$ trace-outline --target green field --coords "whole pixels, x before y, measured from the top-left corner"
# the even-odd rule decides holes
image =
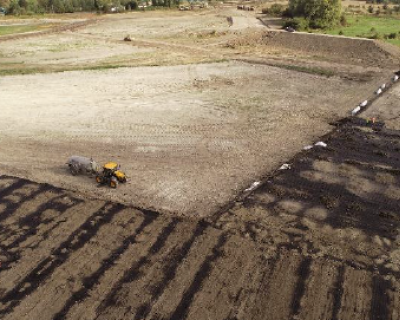
[[[0,26],[0,36],[12,34],[24,33],[28,32],[39,31],[47,28],[52,26],[54,25],[15,25],[11,26]]]
[[[346,15],[348,26],[342,26],[327,30],[322,31],[328,34],[337,35],[341,34],[345,36],[352,37],[372,38],[376,38],[384,40],[395,45],[400,46],[400,16],[399,18],[388,16],[359,15],[358,15]],[[390,34],[396,34],[396,39],[386,39],[384,38]]]

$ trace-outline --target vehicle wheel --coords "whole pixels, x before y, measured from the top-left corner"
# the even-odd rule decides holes
[[[96,179],[97,183],[101,184],[103,181],[102,177],[100,176],[96,176]]]
[[[118,180],[113,178],[112,178],[110,182],[110,187],[115,189],[116,187],[117,189],[118,184]]]
[[[124,178],[122,178],[117,180],[121,183],[125,183],[126,181],[126,177],[122,177]]]

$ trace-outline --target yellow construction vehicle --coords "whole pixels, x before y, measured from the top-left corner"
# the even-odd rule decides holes
[[[101,173],[96,176],[96,180],[99,184],[103,184],[108,185],[112,188],[117,188],[118,184],[126,182],[126,176],[124,172],[120,170],[120,165],[114,162],[108,162],[103,166],[103,170],[102,173]]]

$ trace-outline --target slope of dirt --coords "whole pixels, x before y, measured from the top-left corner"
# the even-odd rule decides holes
[[[360,119],[352,123],[345,123],[326,139],[328,148],[316,148],[298,155],[291,163],[293,168],[271,178],[242,203],[207,220],[168,217],[154,212],[137,210],[120,204],[86,199],[77,194],[50,186],[7,176],[0,176],[1,277],[0,288],[0,316],[4,320],[25,319],[57,320],[62,319],[205,319],[265,319],[266,315],[272,319],[381,319],[399,319],[400,261],[400,194],[399,163],[400,133],[377,126],[369,127]]]
[[[374,118],[378,121],[384,121],[387,127],[396,130],[400,130],[400,110],[399,106],[400,96],[400,86],[397,85],[390,88],[388,92],[387,92],[374,103],[373,107],[366,110],[362,115],[366,118]]]
[[[280,48],[286,50],[289,55],[291,51],[293,55],[306,54],[314,57],[319,57],[325,60],[331,61],[344,62],[351,64],[366,66],[397,68],[400,61],[400,50],[389,44],[383,44],[373,40],[326,35],[296,32],[292,33],[283,31],[272,31],[264,32],[260,31],[250,35],[236,38],[227,42],[229,47],[246,46],[260,44],[267,46],[271,50],[279,51]]]

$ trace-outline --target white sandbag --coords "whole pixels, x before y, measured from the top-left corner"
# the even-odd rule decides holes
[[[352,111],[352,116],[356,115],[361,109],[359,105],[358,107],[357,107],[353,110]]]
[[[327,147],[327,144],[321,141],[320,141],[316,143],[315,142],[315,146],[316,146],[325,147],[323,148]]]

